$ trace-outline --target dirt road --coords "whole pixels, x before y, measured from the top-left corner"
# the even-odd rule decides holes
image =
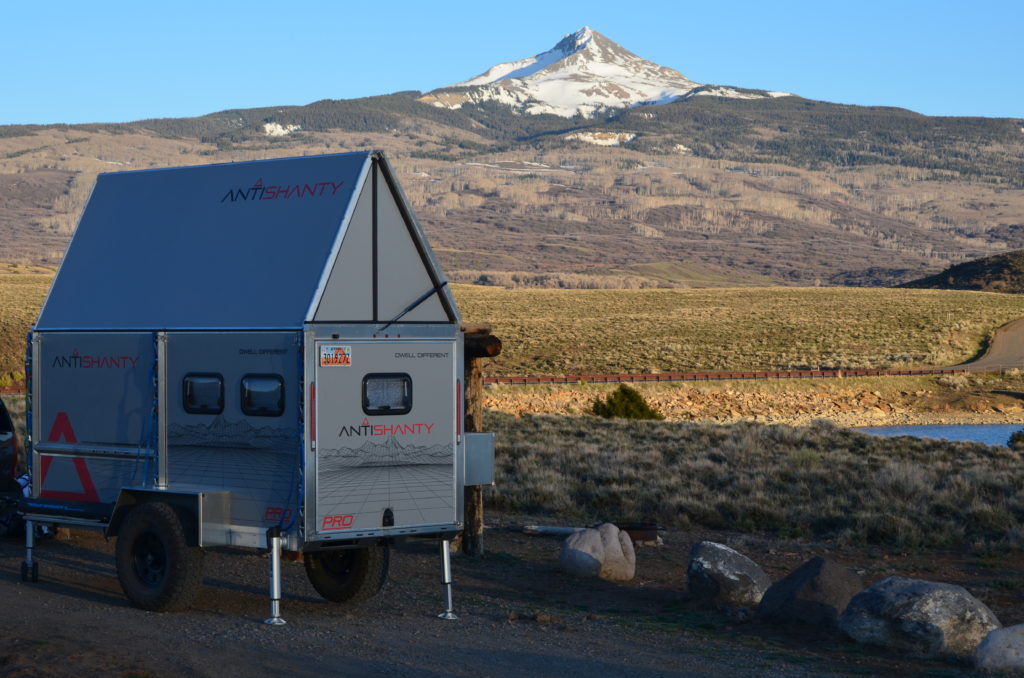
[[[1011,368],[1024,368],[1024,317],[1011,322],[998,329],[994,334],[992,340],[985,353],[976,360],[956,366],[974,372],[996,371]]]
[[[735,624],[720,613],[698,607],[685,595],[685,569],[690,545],[704,536],[669,531],[665,547],[638,550],[638,579],[626,584],[576,580],[557,571],[558,538],[528,536],[503,528],[487,531],[488,556],[479,560],[454,557],[457,622],[440,621],[439,559],[434,542],[410,543],[394,551],[391,580],[379,597],[359,607],[346,608],[323,602],[307,583],[301,563],[285,566],[282,628],[262,625],[269,609],[265,593],[267,557],[255,551],[213,550],[207,553],[203,592],[190,612],[171,614],[147,613],[128,605],[117,584],[110,543],[91,533],[73,533],[72,540],[41,543],[39,583],[20,583],[21,543],[9,540],[0,541],[0,604],[4,617],[0,646],[0,676],[78,677],[83,676],[203,676],[227,678],[269,675],[312,676],[662,676],[775,676],[922,675],[939,670],[959,675],[957,667],[938,662],[910,662],[849,643],[834,632],[809,629],[794,632],[760,624]],[[807,545],[783,545],[780,550],[748,546],[776,580],[812,554]]]
[[[268,612],[263,579],[267,559],[259,554],[209,553],[204,593],[195,608],[187,613],[159,615],[132,608],[118,590],[109,547],[99,539],[47,543],[41,551],[42,582],[31,586],[16,581],[18,555],[8,542],[3,549],[0,596],[5,614],[4,629],[19,629],[15,638],[5,635],[1,674],[19,664],[35,667],[24,675],[66,676],[107,675],[210,676],[220,678],[267,675],[334,676],[393,675],[401,676],[646,675],[754,675],[734,653],[713,659],[706,644],[663,634],[657,643],[644,640],[643,633],[605,620],[583,621],[581,614],[570,620],[553,614],[551,621],[509,620],[510,611],[527,610],[539,594],[535,588],[519,592],[479,577],[497,564],[461,563],[457,601],[460,620],[452,622],[437,619],[441,601],[433,549],[422,543],[395,554],[394,580],[377,601],[349,610],[322,602],[305,582],[301,564],[286,568],[283,614],[289,623],[283,627],[267,627],[259,622]],[[607,616],[622,603],[610,599]]]

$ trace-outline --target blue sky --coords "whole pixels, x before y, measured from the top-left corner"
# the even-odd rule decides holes
[[[428,90],[475,76],[495,63],[522,58],[551,48],[564,34],[588,25],[646,59],[677,69],[694,81],[792,92],[808,98],[852,104],[899,106],[930,115],[1024,117],[1024,58],[1020,50],[1024,5],[1021,0],[808,2],[781,0],[750,2],[568,1],[450,2],[263,2],[178,1],[171,3],[0,0],[0,124],[108,122],[200,115],[225,109],[308,103],[325,98],[351,98],[411,89]]]

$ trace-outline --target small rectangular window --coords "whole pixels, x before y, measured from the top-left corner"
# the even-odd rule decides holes
[[[223,378],[220,374],[200,373],[192,373],[186,375],[183,380],[183,405],[186,412],[194,414],[219,414],[223,412],[224,406],[224,393]]]
[[[249,416],[264,416],[275,417],[283,414],[285,401],[284,396],[284,384],[283,379],[280,375],[272,374],[253,374],[244,376],[241,382],[241,405],[243,413]]]
[[[394,415],[405,414],[412,410],[412,383],[409,374],[377,373],[364,376],[362,384],[362,405],[364,413],[368,415]]]

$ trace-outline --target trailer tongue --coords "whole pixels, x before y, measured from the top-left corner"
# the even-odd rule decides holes
[[[281,549],[305,552],[306,570],[315,589],[332,602],[354,602],[374,595],[387,579],[390,543],[415,536],[441,540],[447,616],[451,617],[449,539],[462,528],[465,479],[486,484],[494,461],[491,435],[462,433],[463,337],[459,313],[439,267],[382,153],[366,152],[100,175],[29,342],[31,495],[20,504],[27,522],[96,528],[117,539],[117,573],[127,597],[146,610],[186,608],[200,583],[203,547],[219,545],[270,548],[278,565]],[[281,623],[279,566],[272,568],[270,623]],[[23,579],[38,578],[32,529],[28,529]]]

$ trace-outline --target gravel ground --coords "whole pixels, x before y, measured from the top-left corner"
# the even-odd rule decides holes
[[[268,615],[266,554],[250,550],[213,548],[206,553],[204,585],[194,606],[185,613],[157,614],[133,608],[121,593],[114,568],[113,543],[92,532],[72,532],[69,538],[48,540],[39,545],[40,581],[34,585],[20,582],[21,542],[0,540],[0,601],[5,617],[0,645],[0,676],[82,677],[207,676],[218,678],[280,674],[298,676],[569,676],[736,676],[961,675],[965,668],[941,662],[909,662],[853,645],[831,631],[774,629],[760,624],[735,624],[718,612],[697,607],[685,594],[685,569],[689,547],[704,535],[668,532],[665,546],[638,549],[638,578],[627,584],[575,580],[557,571],[558,538],[525,536],[510,525],[523,519],[504,516],[487,532],[488,555],[481,559],[453,557],[457,622],[436,619],[443,605],[437,542],[409,542],[393,551],[390,580],[378,597],[360,606],[347,607],[324,602],[307,582],[301,562],[284,564],[283,628],[260,623]],[[773,579],[810,555],[804,547],[792,547],[776,565]]]

